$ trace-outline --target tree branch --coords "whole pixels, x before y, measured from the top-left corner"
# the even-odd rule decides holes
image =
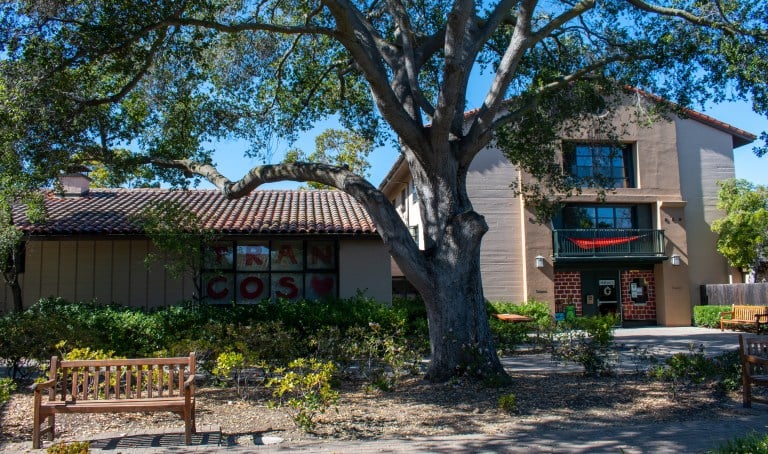
[[[682,9],[653,5],[642,0],[626,0],[632,5],[641,10],[669,17],[678,17],[694,25],[708,27],[719,30],[732,35],[748,36],[762,40],[768,39],[768,32],[764,31],[752,30],[736,26],[728,21],[723,16],[724,22],[715,21],[705,17],[696,15],[688,11]]]
[[[300,162],[258,166],[253,168],[240,180],[233,182],[223,175],[211,164],[197,162],[189,159],[173,160],[147,157],[144,161],[160,167],[180,169],[187,175],[199,175],[211,182],[228,199],[234,199],[246,196],[262,184],[281,181],[313,181],[337,188],[350,195],[364,207],[375,223],[378,232],[389,249],[390,253],[415,284],[420,280],[422,284],[427,282],[426,261],[394,207],[379,190],[362,177],[345,168],[319,163],[308,163]]]

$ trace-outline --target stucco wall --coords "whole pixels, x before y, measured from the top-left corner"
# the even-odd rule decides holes
[[[148,239],[86,240],[65,239],[53,240],[31,241],[27,243],[26,267],[21,279],[25,308],[42,298],[53,296],[72,301],[96,301],[100,303],[115,303],[146,308],[176,304],[192,297],[194,287],[190,277],[176,279],[171,277],[159,263],[148,269],[143,262],[147,252],[154,248]],[[358,289],[367,290],[366,295],[387,303],[391,301],[391,277],[389,269],[389,256],[380,240],[340,240],[340,297],[354,297]],[[0,303],[0,311],[9,312],[12,308],[12,299],[7,286],[3,285]]]

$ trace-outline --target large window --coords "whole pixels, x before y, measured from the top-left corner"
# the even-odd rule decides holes
[[[563,154],[564,170],[576,179],[578,184],[583,186],[600,185],[612,188],[635,188],[632,154],[632,146],[628,144],[619,147],[606,144],[589,144],[568,142],[563,144]]]
[[[274,300],[280,298],[291,300],[336,297],[338,293],[337,245],[336,241],[290,240],[236,241],[217,243],[210,252],[203,274],[203,289],[208,303],[223,304],[234,302],[241,303],[257,303],[266,299]]]
[[[568,229],[629,229],[636,228],[636,221],[635,208],[627,206],[587,206],[569,205],[563,208],[562,217],[563,228]]]

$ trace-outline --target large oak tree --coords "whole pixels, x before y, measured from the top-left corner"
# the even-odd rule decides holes
[[[2,7],[0,100],[5,108],[2,153],[13,155],[20,166],[2,172],[23,173],[43,185],[65,167],[77,162],[102,162],[120,171],[143,165],[151,166],[158,178],[182,185],[191,177],[208,179],[228,198],[241,197],[266,182],[285,180],[313,181],[348,192],[368,210],[393,258],[423,297],[428,313],[432,351],[429,378],[442,381],[462,372],[494,377],[504,373],[492,343],[485,312],[479,261],[480,244],[488,226],[472,206],[465,184],[468,168],[477,154],[497,137],[509,158],[560,192],[572,184],[553,164],[554,140],[567,122],[608,108],[626,86],[642,88],[683,106],[731,97],[751,100],[759,113],[768,110],[767,69],[768,7],[765,1],[703,0],[497,0],[474,2],[467,0],[151,0],[32,0],[5,2]],[[219,173],[210,158],[211,144],[233,137],[251,142],[250,155],[261,155],[276,137],[292,139],[318,120],[334,114],[343,126],[367,138],[394,137],[414,179],[424,228],[425,249],[418,249],[393,207],[376,187],[349,169],[321,163],[291,163],[257,166],[235,180]],[[466,116],[469,81],[482,70],[488,76],[481,104]],[[136,151],[131,154],[113,152],[128,148]]]

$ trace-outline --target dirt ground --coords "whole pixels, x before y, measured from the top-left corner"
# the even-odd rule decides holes
[[[725,418],[736,414],[741,402],[740,393],[721,394],[712,384],[679,389],[675,396],[670,384],[650,381],[642,375],[623,375],[611,377],[585,377],[580,374],[512,374],[512,384],[502,388],[486,388],[468,381],[434,385],[417,378],[408,379],[392,392],[370,391],[362,384],[345,384],[341,390],[338,405],[317,418],[317,428],[309,434],[296,427],[287,409],[268,409],[269,391],[259,387],[252,398],[243,401],[232,388],[200,387],[197,394],[197,426],[219,426],[225,436],[236,437],[254,434],[279,437],[289,442],[321,437],[339,440],[453,435],[479,433],[491,434],[506,433],[513,424],[571,425],[598,420],[622,422],[674,422],[704,415]],[[167,427],[179,429],[184,425],[177,416],[169,413],[147,414],[57,415],[57,441],[84,441],[99,433]],[[32,396],[30,390],[16,392],[0,413],[0,450],[31,446]],[[499,397],[513,393],[518,407],[512,413],[499,409]]]

